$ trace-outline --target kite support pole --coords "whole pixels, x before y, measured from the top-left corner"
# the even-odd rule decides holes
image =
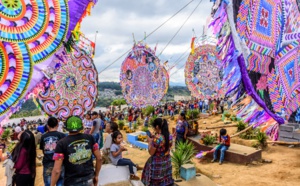
[[[228,125],[222,125],[210,127],[206,127],[206,129],[215,129],[220,128],[233,127],[237,127],[237,124],[232,124]]]
[[[238,136],[243,133],[247,131],[253,127],[255,125],[253,124],[251,125],[245,129],[235,134],[230,136],[232,138]]]
[[[300,145],[300,142],[291,142],[277,141],[267,141],[268,144],[272,144],[287,145]]]

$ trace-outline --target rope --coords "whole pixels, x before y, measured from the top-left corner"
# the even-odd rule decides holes
[[[147,35],[144,39],[148,38],[150,36],[159,29],[170,20],[174,17],[180,12],[184,9],[195,0],[192,0],[189,2],[184,6],[180,9],[173,15],[165,21],[155,29]],[[98,73],[99,74],[101,74],[103,72],[115,63],[120,59],[130,52],[132,48],[130,48],[119,57],[110,64],[103,69],[103,70]],[[141,42],[140,40],[139,43]]]
[[[178,71],[184,67],[186,63],[185,62],[182,66],[173,73],[170,75],[170,77],[177,73]],[[185,58],[190,54],[188,54],[183,58]]]
[[[173,67],[174,67],[180,62],[182,61],[180,60],[184,59],[181,57],[185,56],[183,55],[187,53],[185,52],[188,52],[190,48],[189,46],[186,51],[183,53],[182,54],[174,63]]]
[[[184,67],[185,63],[181,66],[181,67],[171,74],[170,77],[171,77]],[[190,54],[186,55],[186,58],[188,55]]]
[[[202,1],[203,0],[200,0],[198,4],[187,18],[177,31],[171,39],[163,49],[160,53],[159,56],[160,56],[172,41],[177,35],[181,30],[186,23],[196,10],[199,6]]]

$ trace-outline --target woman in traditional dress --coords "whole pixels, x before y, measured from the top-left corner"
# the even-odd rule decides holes
[[[166,186],[173,185],[174,181],[172,177],[172,166],[170,152],[171,147],[172,143],[172,137],[169,132],[167,120],[160,118],[156,118],[152,124],[156,134],[148,136],[148,151],[151,156],[146,163],[143,170],[142,177],[142,181],[145,186]]]
[[[181,141],[184,142],[185,142],[187,138],[188,128],[188,122],[186,121],[186,117],[185,113],[182,112],[178,117],[178,122],[177,120],[176,128],[174,136],[176,136],[176,144]]]

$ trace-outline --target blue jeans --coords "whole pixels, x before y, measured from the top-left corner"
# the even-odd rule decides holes
[[[136,166],[130,159],[122,158],[123,159],[119,159],[117,163],[117,166],[127,166],[128,164],[129,168],[130,174],[134,174],[133,167],[137,167]]]
[[[129,127],[131,130],[132,126],[132,122],[129,122]]]
[[[48,163],[50,164],[43,165],[43,177],[45,186],[50,186],[51,180],[51,176],[54,165],[54,163]],[[61,170],[61,174],[56,184],[58,186],[63,186],[64,180],[64,167],[62,166]]]
[[[92,135],[94,138],[95,142],[99,144],[99,141],[100,137],[99,133],[94,134]]]
[[[224,157],[225,151],[227,151],[229,147],[224,145],[220,145],[219,148],[218,146],[214,152],[213,156],[214,160],[217,160],[217,154],[219,149],[221,151],[220,155],[221,153],[220,158],[220,162],[223,162],[224,161]]]

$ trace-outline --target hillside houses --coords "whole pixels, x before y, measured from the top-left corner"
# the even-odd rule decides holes
[[[103,91],[99,91],[98,93],[98,97],[101,98],[107,98],[118,99],[122,99],[123,97],[123,95],[116,95],[116,91],[118,90],[110,89],[104,89]]]

